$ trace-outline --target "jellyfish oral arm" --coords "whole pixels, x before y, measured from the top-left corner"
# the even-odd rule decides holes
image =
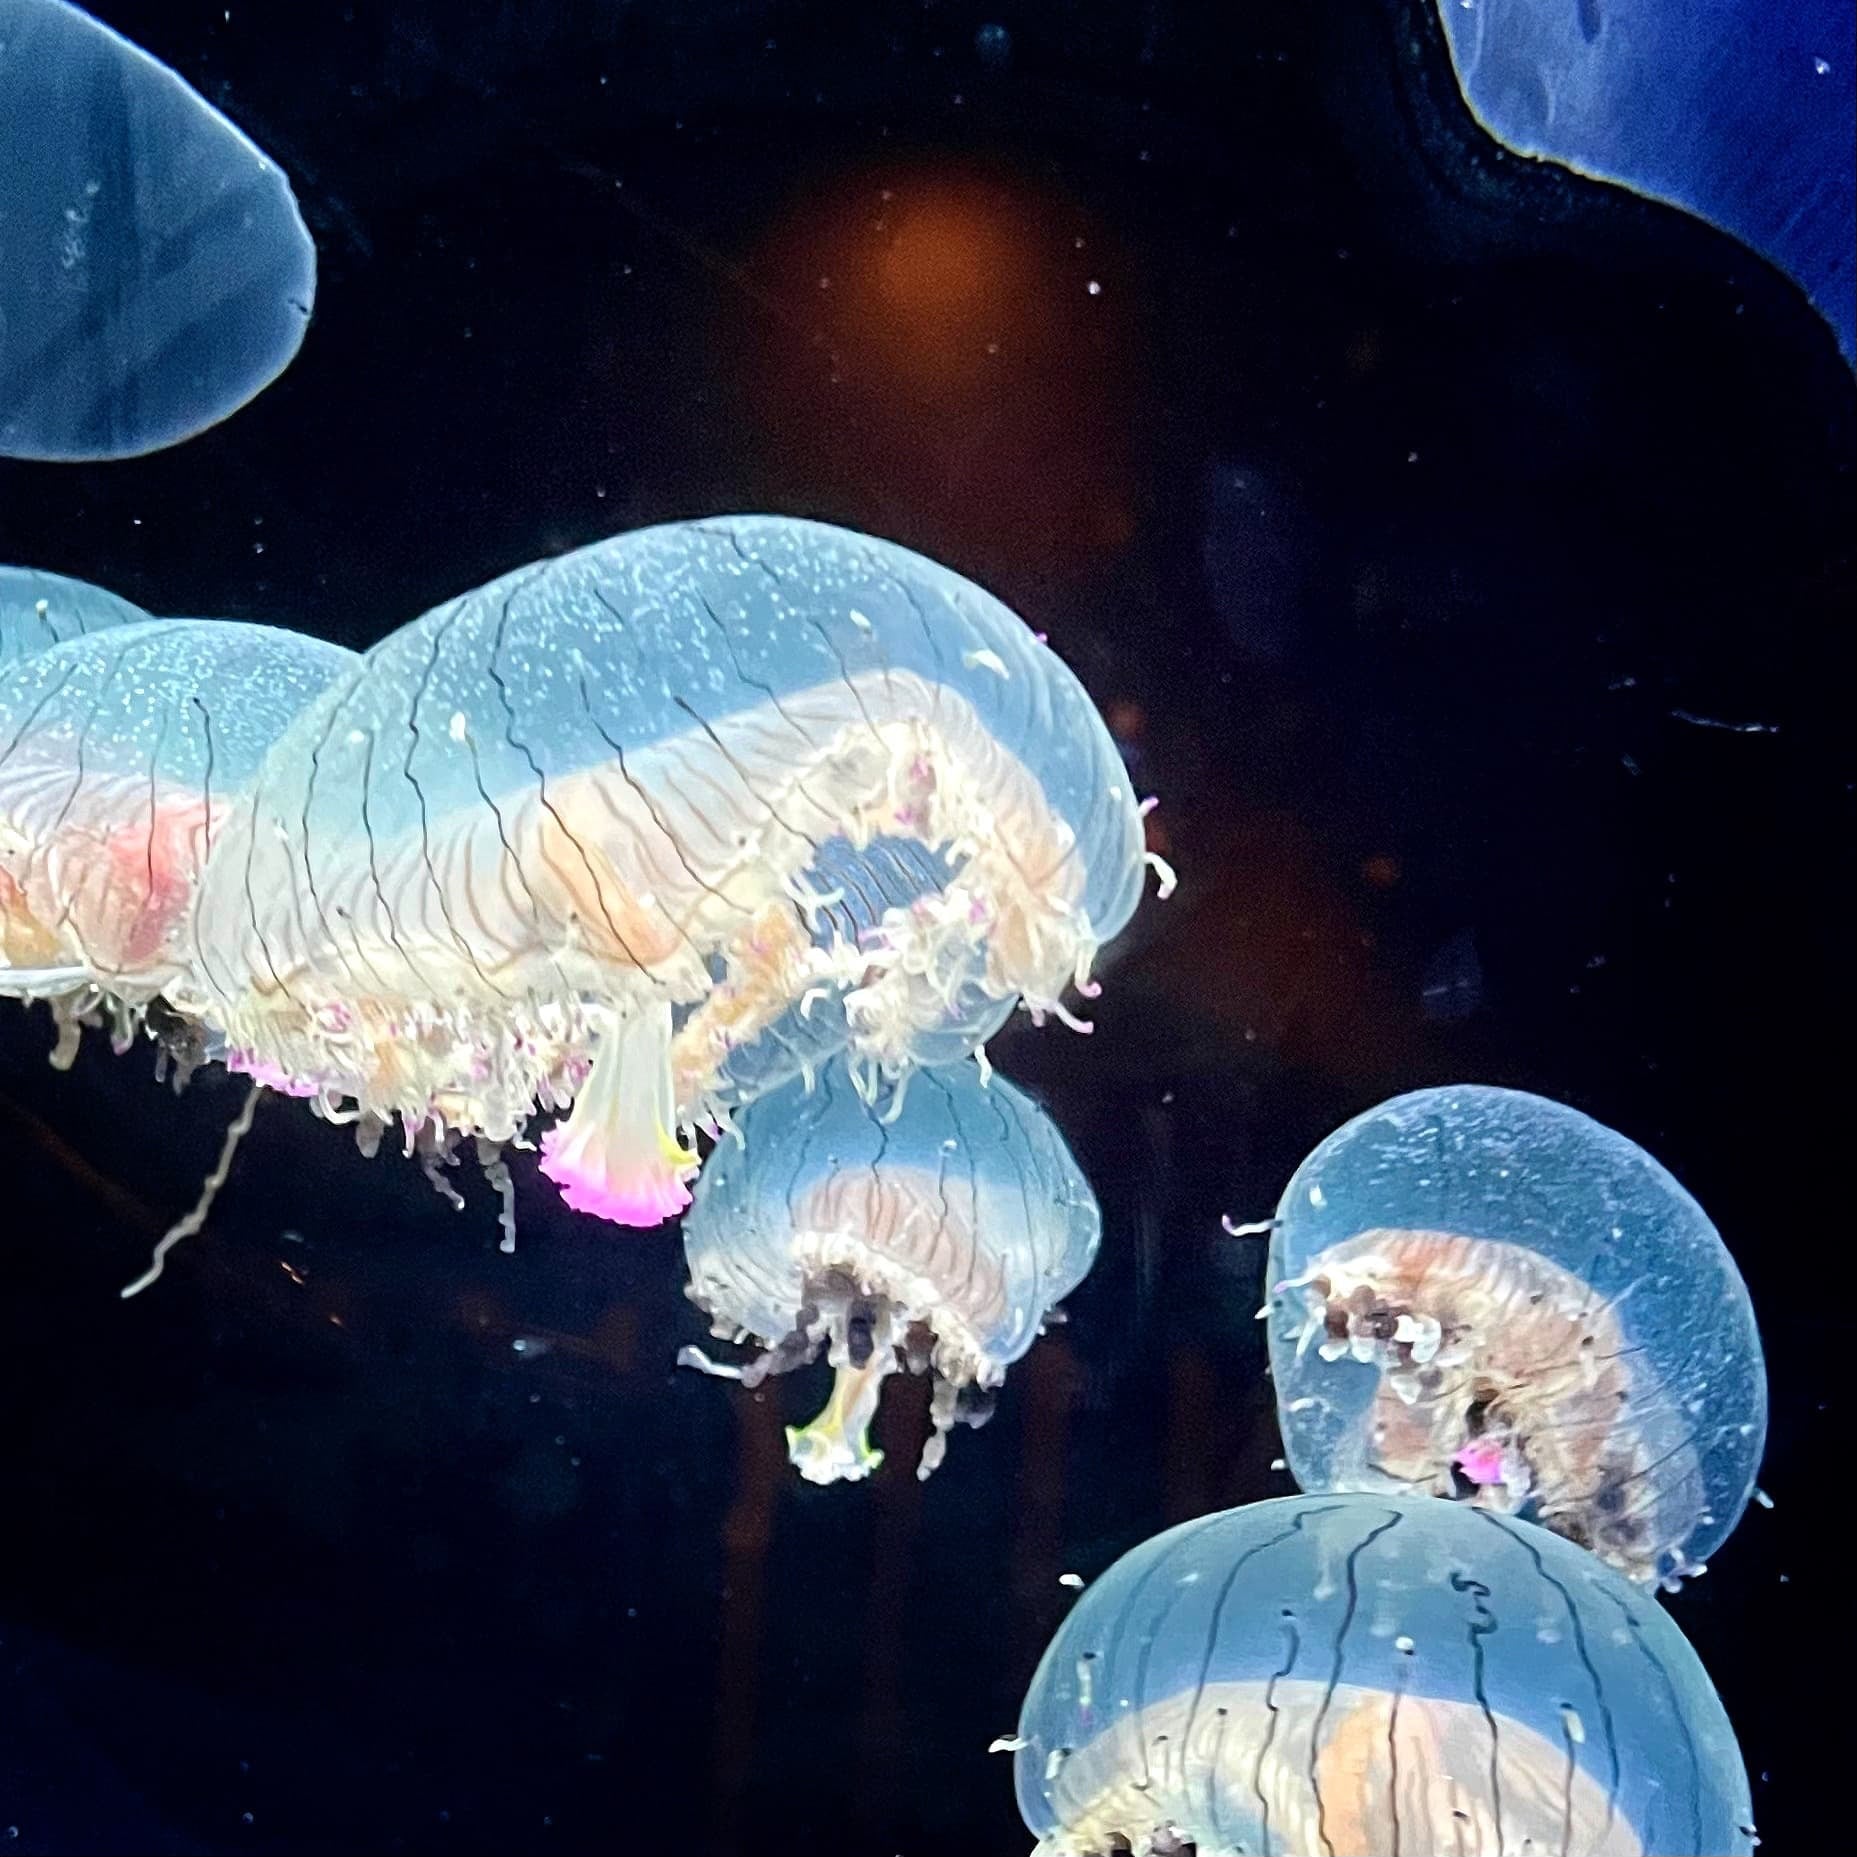
[[[600,1033],[593,1068],[568,1120],[543,1136],[541,1171],[556,1182],[569,1206],[624,1225],[650,1228],[679,1213],[691,1202],[686,1182],[696,1173],[699,1158],[677,1138],[671,1062],[671,1005],[665,1001],[600,1014]]]
[[[807,1426],[787,1429],[789,1459],[804,1479],[817,1484],[861,1480],[880,1466],[884,1453],[870,1445],[867,1432],[874,1421],[884,1380],[894,1369],[894,1356],[886,1333],[882,1346],[873,1345],[861,1365],[853,1362],[843,1343],[833,1344],[834,1385],[826,1406]]]

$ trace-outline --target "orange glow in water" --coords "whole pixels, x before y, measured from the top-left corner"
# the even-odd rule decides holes
[[[985,308],[992,281],[1012,266],[1013,252],[999,225],[956,199],[931,199],[901,214],[875,268],[882,293],[903,313],[937,317],[968,316]]]
[[[778,448],[783,477],[802,471],[833,503],[868,512],[867,526],[907,527],[920,546],[936,536],[956,537],[970,571],[1016,570],[1069,580],[1131,537],[1133,465],[1145,431],[1134,329],[1139,275],[1077,201],[1042,178],[931,161],[844,173],[813,189],[766,225],[744,256],[760,302],[784,306],[781,317],[738,318],[739,304],[713,336],[719,375],[735,384],[749,426]]]
[[[908,376],[918,392],[980,394],[1000,377],[1003,356],[1023,355],[1037,343],[1048,309],[1039,292],[1056,290],[1058,280],[1041,274],[1039,226],[1025,204],[996,188],[970,183],[932,181],[889,192],[848,262],[839,304],[851,342]]]

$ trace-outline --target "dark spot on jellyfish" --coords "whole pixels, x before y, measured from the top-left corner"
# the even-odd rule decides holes
[[[990,70],[1003,70],[1010,65],[1014,44],[1009,30],[1002,24],[990,22],[981,25],[976,31],[974,41],[976,53],[982,64]]]
[[[998,1398],[998,1388],[970,1385],[962,1388],[957,1399],[957,1417],[960,1422],[973,1429],[978,1429],[986,1425],[996,1413]]]
[[[1599,36],[1603,26],[1603,19],[1599,0],[1576,0],[1576,10],[1579,29],[1582,36],[1588,44],[1595,42]]]
[[[1425,1017],[1436,1022],[1454,1023],[1472,1016],[1483,1004],[1484,976],[1474,937],[1467,929],[1450,937],[1429,959],[1421,983],[1421,1006]]]
[[[855,1307],[848,1315],[846,1325],[847,1348],[852,1364],[858,1368],[868,1364],[874,1351],[873,1331],[876,1313],[867,1305]]]
[[[933,1331],[924,1323],[919,1321],[910,1324],[904,1336],[902,1346],[904,1360],[907,1370],[913,1374],[923,1374],[929,1371],[933,1359],[934,1339]]]

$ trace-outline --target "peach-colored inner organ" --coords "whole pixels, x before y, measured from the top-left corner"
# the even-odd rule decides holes
[[[812,1482],[867,1475],[882,1459],[867,1441],[885,1377],[894,1369],[912,1328],[930,1333],[931,1429],[917,1472],[924,1479],[940,1465],[957,1415],[960,1386],[999,1384],[1006,1369],[989,1350],[1008,1310],[1005,1273],[997,1251],[980,1229],[978,1198],[970,1178],[894,1165],[837,1169],[797,1196],[791,1258],[803,1274],[806,1297],[820,1308],[835,1379],[832,1397],[812,1424],[789,1431],[789,1457]],[[855,1358],[849,1344],[851,1312],[858,1305],[870,1309],[873,1347],[866,1359]],[[835,1279],[857,1286],[856,1298],[833,1294],[825,1287]]]
[[[100,985],[129,994],[153,994],[173,974],[182,954],[187,913],[215,826],[224,812],[191,789],[151,786],[146,777],[76,776],[68,766],[9,768],[0,795],[0,951],[10,966],[85,969]]]
[[[924,1170],[888,1165],[879,1170],[853,1165],[828,1174],[801,1194],[796,1214],[795,1257],[811,1275],[828,1268],[843,1269],[866,1287],[935,1330],[947,1356],[961,1358],[971,1378],[986,1358],[986,1339],[997,1331],[1006,1313],[1006,1283],[1001,1261],[977,1230],[974,1186],[964,1172],[939,1178]]]
[[[1382,1374],[1366,1419],[1364,1466],[1434,1495],[1456,1493],[1454,1471],[1474,1485],[1473,1503],[1511,1513],[1532,1501],[1534,1517],[1642,1582],[1658,1577],[1660,1557],[1687,1534],[1700,1490],[1693,1450],[1646,1436],[1648,1420],[1664,1417],[1667,1394],[1648,1379],[1620,1324],[1618,1303],[1525,1246],[1440,1232],[1371,1230],[1322,1252],[1292,1288],[1302,1290],[1308,1314],[1302,1346],[1317,1338],[1323,1355],[1375,1363]]]
[[[1208,1854],[1258,1846],[1235,1841],[1268,1821],[1269,1850],[1302,1857],[1384,1857],[1396,1850],[1439,1857],[1513,1857],[1514,1852],[1577,1852],[1582,1857],[1642,1857],[1642,1844],[1595,1779],[1573,1761],[1572,1748],[1498,1714],[1492,1727],[1479,1704],[1309,1681],[1215,1683],[1127,1713],[1062,1760],[1048,1786],[1062,1828],[1041,1841],[1038,1857],[1080,1857],[1110,1850],[1117,1835],[1142,1852],[1154,1832],[1166,1826]],[[1110,1699],[1098,1703],[1106,1717],[1117,1705]]]
[[[690,1294],[714,1317],[714,1333],[735,1340],[745,1319],[775,1331],[760,1337],[771,1350],[746,1372],[754,1378],[808,1361],[823,1342],[835,1383],[825,1407],[809,1425],[788,1430],[789,1457],[807,1479],[819,1483],[862,1478],[882,1461],[868,1441],[885,1381],[903,1363],[931,1373],[931,1432],[916,1474],[925,1478],[942,1462],[948,1434],[962,1418],[961,1389],[999,1385],[1023,1335],[1044,1315],[1043,1306],[1012,1308],[1007,1256],[1001,1250],[1015,1235],[985,1230],[982,1197],[964,1166],[938,1168],[848,1157],[794,1192],[784,1212],[790,1235],[783,1249],[724,1251],[692,1282]],[[721,1372],[698,1353],[689,1363]],[[804,1317],[801,1350],[791,1344]]]

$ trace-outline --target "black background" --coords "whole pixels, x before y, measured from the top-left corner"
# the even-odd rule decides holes
[[[1261,1352],[1259,1245],[1221,1237],[1218,1216],[1262,1217],[1306,1148],[1350,1113],[1395,1090],[1459,1078],[1512,1083],[1573,1101],[1653,1149],[1710,1208],[1747,1275],[1768,1344],[1774,1415],[1759,1509],[1673,1606],[1738,1726],[1769,1850],[1809,1851],[1836,1718],[1847,1562],[1829,1515],[1847,1458],[1847,1353],[1853,383],[1823,325],[1767,266],[1680,215],[1501,156],[1469,124],[1426,8],[1407,4],[638,5],[592,0],[113,4],[99,10],[223,107],[290,171],[322,254],[317,314],[297,364],[245,412],[179,450],[111,467],[0,466],[0,558],[90,577],[156,611],[286,622],[356,646],[508,567],[650,520],[756,508],[823,517],[897,538],[973,574],[1048,632],[1112,718],[1183,882],[1115,947],[1092,1040],[1018,1026],[993,1054],[1052,1107],[1104,1202],[1104,1254],[1060,1329],[1013,1371],[996,1420],[916,1485],[925,1389],[893,1383],[878,1431],[893,1460],[868,1486],[813,1490],[785,1467],[779,1426],[818,1402],[812,1375],[751,1396],[671,1367],[700,1332],[673,1231],[631,1235],[570,1214],[521,1162],[523,1244],[504,1258],[486,1190],[455,1214],[391,1151],[371,1164],[296,1104],[267,1103],[210,1227],[138,1301],[116,1298],[210,1165],[240,1092],[215,1072],[178,1100],[95,1039],[69,1077],[46,1069],[43,1016],[0,1011],[0,1835],[24,1851],[591,1851],[999,1853],[1023,1850],[1005,1757],[989,1757],[1069,1596],[1059,1585],[1186,1515],[1286,1490]]]

